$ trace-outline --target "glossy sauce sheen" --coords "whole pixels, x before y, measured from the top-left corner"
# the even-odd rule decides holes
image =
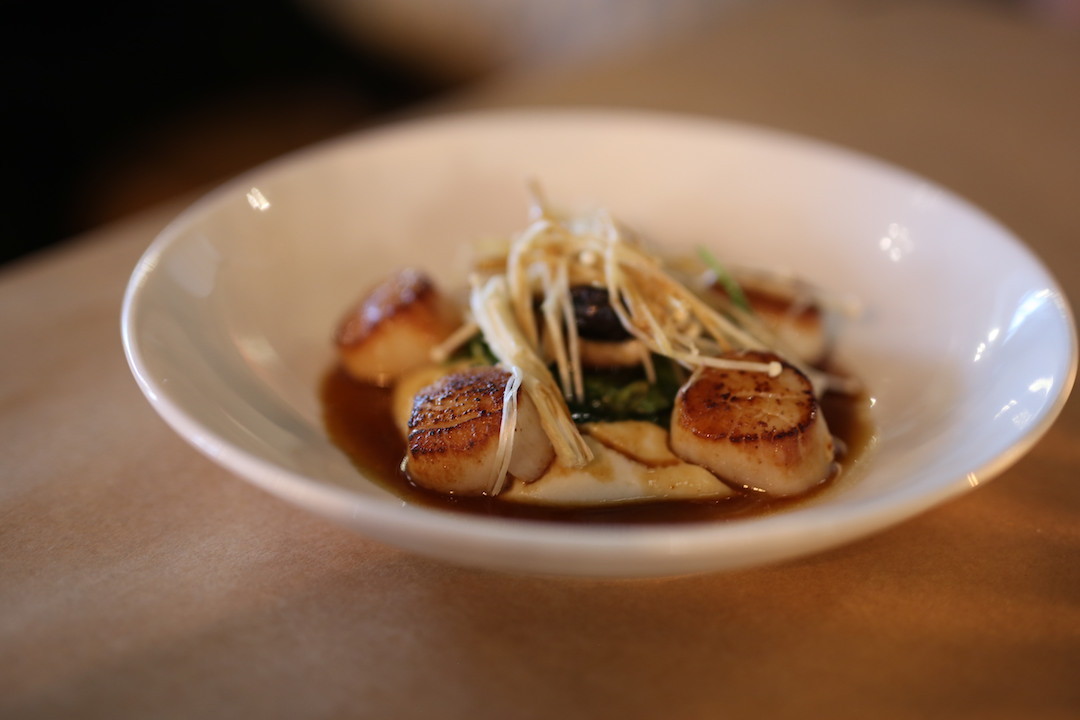
[[[776,499],[754,492],[743,492],[721,500],[675,501],[592,508],[535,507],[483,497],[448,496],[418,488],[409,481],[400,466],[406,450],[404,441],[391,422],[390,390],[355,381],[341,368],[335,368],[324,379],[321,389],[324,419],[330,437],[364,473],[410,503],[482,515],[580,523],[662,523],[725,520],[765,514],[792,507],[827,490],[834,481],[823,483],[810,492],[796,498]],[[821,405],[831,432],[844,443],[848,450],[840,460],[841,474],[862,456],[872,438],[872,427],[867,417],[868,400],[865,395],[845,396],[830,394],[822,400]]]

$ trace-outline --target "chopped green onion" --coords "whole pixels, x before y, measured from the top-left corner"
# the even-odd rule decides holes
[[[683,381],[677,366],[667,358],[654,355],[653,360],[656,373],[656,382],[649,382],[642,367],[595,370],[584,377],[584,396],[581,400],[571,399],[568,403],[573,419],[578,423],[632,420],[648,421],[666,428],[669,424],[675,397]]]
[[[467,362],[474,365],[488,366],[497,364],[498,359],[484,340],[482,333],[478,332],[464,343],[447,359],[451,362]]]

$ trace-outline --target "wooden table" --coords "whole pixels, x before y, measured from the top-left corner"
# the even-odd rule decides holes
[[[1080,716],[1080,404],[1074,399],[1036,449],[990,485],[870,539],[798,562],[741,572],[664,580],[613,582],[508,576],[451,567],[369,541],[275,500],[211,464],[169,431],[139,394],[122,358],[117,319],[124,283],[141,251],[184,200],[77,238],[65,247],[7,268],[0,275],[0,436],[4,447],[0,495],[0,717],[714,718],[718,717],[1063,718]],[[823,1],[756,4],[682,42],[566,68],[553,67],[498,80],[425,112],[507,105],[577,104],[649,107],[734,118],[800,132],[875,154],[934,179],[977,202],[1023,237],[1050,266],[1074,301],[1080,294],[1076,241],[1080,220],[1080,36],[1009,14],[996,4]]]

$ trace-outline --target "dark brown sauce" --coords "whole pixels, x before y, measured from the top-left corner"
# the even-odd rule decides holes
[[[338,366],[326,375],[321,387],[324,421],[332,441],[346,453],[360,470],[409,503],[480,515],[579,523],[618,523],[647,524],[726,520],[766,514],[793,507],[826,492],[835,482],[835,478],[796,498],[773,498],[757,492],[744,491],[720,500],[673,501],[584,508],[539,507],[503,501],[494,498],[449,496],[419,488],[410,482],[400,466],[406,450],[404,441],[394,426],[391,417],[391,394],[389,390],[355,381]],[[840,475],[844,474],[869,446],[873,434],[867,411],[870,402],[865,395],[849,396],[828,393],[820,403],[830,430],[847,448],[840,460]]]

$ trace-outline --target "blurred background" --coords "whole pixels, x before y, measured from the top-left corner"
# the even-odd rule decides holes
[[[4,120],[10,130],[3,168],[0,264],[168,199],[206,189],[258,163],[326,138],[403,115],[496,77],[555,64],[574,64],[702,29],[749,0],[165,0],[153,3],[111,2],[53,4],[16,0],[7,4],[2,31]],[[1080,24],[1080,0],[935,0],[941,2],[982,2],[1075,30]],[[850,0],[860,6],[910,0]]]

